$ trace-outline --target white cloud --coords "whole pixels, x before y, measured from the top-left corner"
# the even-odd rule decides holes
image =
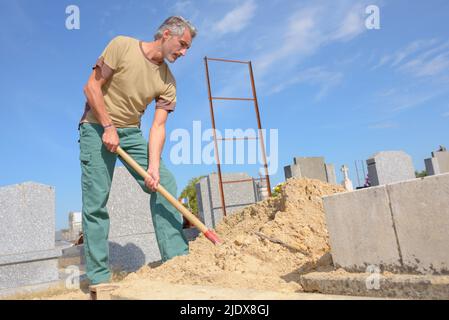
[[[390,121],[386,121],[384,122],[375,123],[367,126],[369,127],[367,128],[374,129],[388,129],[397,128],[398,126],[398,124]]]
[[[388,97],[392,96],[398,92],[398,89],[394,88],[390,88],[385,90],[384,90],[378,94],[381,97]]]
[[[179,1],[178,1],[173,5],[173,9],[176,13],[181,12],[185,10],[189,7],[192,6],[192,2],[189,0],[181,0]]]
[[[332,40],[337,40],[348,41],[352,39],[360,34],[366,30],[363,17],[364,9],[362,5],[358,4],[351,8],[345,18],[344,16],[343,23],[339,27],[335,33],[331,37]]]
[[[435,39],[430,40],[418,40],[411,43],[404,48],[402,48],[391,54],[387,54],[382,57],[377,65],[371,69],[374,70],[383,66],[387,65],[391,67],[396,67],[405,59],[416,52],[429,47],[436,43]]]
[[[266,72],[272,67],[278,65],[277,62],[281,61],[290,63],[289,68],[298,64],[306,57],[314,54],[321,48],[327,45],[337,42],[348,41],[355,38],[361,34],[366,30],[363,19],[364,8],[361,4],[353,5],[347,1],[340,1],[333,4],[337,7],[320,5],[315,4],[301,8],[291,14],[286,25],[281,29],[276,29],[277,35],[273,37],[272,43],[267,44],[266,47],[278,48],[261,55],[255,59],[260,73]],[[279,30],[286,30],[283,35],[279,38]]]
[[[417,77],[430,77],[442,74],[449,71],[449,51],[448,51],[430,59],[431,60],[425,60],[422,56],[408,62],[399,68],[400,70],[413,75]]]
[[[318,53],[323,47],[333,44],[345,42],[355,39],[366,31],[364,20],[365,8],[360,0],[355,6],[353,1],[339,0],[326,5],[322,2],[311,1],[307,2],[295,3],[289,11],[283,11],[283,19],[277,19],[278,23],[270,23],[269,27],[263,23],[267,20],[257,20],[253,23],[255,8],[254,1],[247,1],[224,16],[224,18],[208,27],[209,30],[219,31],[219,34],[224,34],[225,30],[232,31],[242,30],[241,35],[237,41],[241,45],[246,45],[248,52],[244,53],[244,57],[251,57],[255,71],[256,82],[262,92],[277,93],[295,84],[308,82],[318,89],[315,99],[319,100],[327,95],[331,89],[340,84],[343,78],[342,72],[329,71],[323,66],[319,69],[298,68],[306,59]],[[239,42],[243,37],[251,35],[247,42],[243,43]],[[234,48],[232,43],[219,43]],[[230,87],[236,86],[235,82],[229,81]],[[309,70],[314,70],[317,74],[311,75]]]
[[[435,38],[430,40],[425,41],[415,41],[413,42],[404,49],[396,53],[396,57],[395,55],[394,60],[392,63],[393,68],[394,67],[398,65],[405,59],[414,53],[427,47],[434,45],[436,42]]]
[[[383,66],[388,66],[395,69],[418,78],[425,77],[430,77],[444,74],[444,73],[449,71],[449,52],[447,49],[449,46],[449,41],[443,43],[436,39],[431,39],[427,40],[418,40],[411,43],[405,47],[391,54],[383,56],[380,61],[372,70],[376,69]]]
[[[169,9],[175,14],[173,15],[180,15],[193,22],[197,19],[200,13],[200,12],[193,2],[189,0],[180,0],[176,2],[175,2],[173,6]]]
[[[413,80],[406,82],[402,87],[388,88],[376,95],[379,98],[378,105],[382,105],[392,112],[401,112],[412,108],[424,106],[431,107],[431,102],[435,99],[448,94],[449,90],[449,41],[443,42],[437,39],[429,39],[425,40],[417,40],[412,42],[401,49],[391,54],[383,56],[378,64],[372,70],[383,66],[389,68],[393,71],[397,71],[407,76],[407,80]]]
[[[377,108],[389,113],[394,113],[403,112],[413,108],[421,107],[425,107],[430,109],[434,106],[433,101],[436,99],[440,99],[449,93],[448,86],[444,85],[437,85],[427,81],[423,83],[415,81],[410,82],[412,83],[406,83],[401,86],[394,87],[385,89],[376,93],[374,103],[373,105]]]
[[[449,117],[449,111],[444,113],[441,115],[444,117]]]
[[[325,97],[331,89],[337,86],[341,83],[343,78],[343,74],[339,72],[332,72],[327,70],[323,67],[315,67],[297,72],[298,75],[282,83],[275,86],[269,93],[276,93],[280,92],[293,85],[301,83],[305,83],[309,85],[319,86],[319,91],[315,97],[316,100],[319,100]]]
[[[431,49],[421,54],[420,56],[422,59],[426,59],[435,54],[437,54],[440,52],[444,52],[445,50],[445,49],[449,48],[449,41],[447,41],[443,43],[439,45],[438,45]],[[435,40],[435,44],[439,43],[439,41]]]
[[[311,54],[316,51],[323,41],[322,36],[318,30],[317,23],[317,17],[319,14],[320,9],[316,7],[301,10],[290,17],[288,24],[285,29],[288,30],[284,36],[280,45],[274,44],[268,47],[278,48],[263,54],[256,59],[256,63],[258,68],[258,72],[262,74],[278,61],[280,61],[285,58],[293,57],[297,60],[306,55]]]
[[[424,91],[422,92],[402,92],[393,97],[391,103],[392,107],[392,111],[401,111],[422,105],[429,102],[439,96],[445,93],[447,90],[433,90],[429,92]]]
[[[386,55],[382,57],[378,64],[372,67],[371,70],[374,70],[383,66],[389,62],[390,60],[391,62],[391,57],[390,55]]]
[[[248,25],[248,24],[253,17],[257,7],[254,0],[249,0],[244,3],[226,14],[223,19],[219,21],[213,26],[213,30],[218,33],[222,35],[233,32],[238,32]]]

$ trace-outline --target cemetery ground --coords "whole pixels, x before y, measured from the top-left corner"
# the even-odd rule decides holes
[[[352,298],[329,295],[321,295],[304,293],[297,279],[301,268],[307,271],[330,267],[328,239],[325,226],[321,195],[344,191],[343,187],[327,184],[317,180],[291,180],[284,186],[280,195],[248,207],[224,219],[217,227],[217,231],[224,240],[224,244],[216,247],[201,235],[190,243],[191,253],[187,256],[177,257],[162,265],[155,263],[148,265],[133,273],[115,272],[111,283],[120,287],[111,293],[114,298],[143,299],[192,299],[211,298],[220,299],[325,299]],[[79,300],[90,299],[87,281],[81,281],[79,289],[70,290],[62,283],[45,291],[12,296],[7,298],[14,299],[74,299]],[[64,262],[60,257],[60,267],[80,263],[74,259],[67,258]],[[275,243],[271,239],[280,240]]]
[[[425,253],[418,253],[419,261],[407,260],[407,246],[401,237],[403,224],[396,225],[397,230],[389,230],[390,222],[373,224],[373,219],[394,219],[394,215],[400,213],[400,208],[393,213],[395,193],[394,186],[384,186],[347,193],[343,187],[314,179],[300,178],[291,178],[281,187],[280,194],[239,210],[224,218],[214,229],[225,242],[219,246],[214,246],[202,234],[190,242],[190,255],[174,258],[163,264],[147,264],[132,273],[115,272],[112,283],[116,288],[105,293],[101,299],[263,299],[361,299],[365,298],[434,299],[449,299],[449,278],[444,267],[445,252],[438,252],[430,258],[432,271],[428,273]],[[80,300],[89,299],[87,282],[81,281],[79,289],[68,290],[62,281],[57,286],[43,291],[6,297],[10,299],[69,299]],[[449,183],[449,174],[403,182],[408,194],[413,194],[415,184],[419,183],[419,192],[426,194],[427,189],[437,187],[445,192]],[[340,206],[335,205],[342,197],[348,205],[362,205],[365,210],[355,210],[361,217],[350,222],[348,216],[340,215],[345,222],[346,229],[342,230],[341,220],[330,217]],[[437,244],[442,240],[440,231],[445,232],[444,222],[441,230],[434,229]],[[393,205],[383,207],[382,196],[386,193]],[[367,192],[376,194],[371,204],[363,198]],[[375,241],[387,243],[379,250],[367,250],[376,246]],[[361,195],[361,201],[348,198],[355,193]],[[372,205],[378,210],[376,217],[370,216]],[[401,257],[395,257],[398,245],[402,246]],[[436,201],[436,205],[446,206],[446,203]],[[372,238],[370,232],[378,233]],[[414,235],[421,238],[419,232]]]

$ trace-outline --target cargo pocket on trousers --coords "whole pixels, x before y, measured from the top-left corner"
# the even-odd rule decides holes
[[[82,164],[86,165],[90,162],[91,158],[91,154],[83,152],[81,152],[79,158],[82,163]]]

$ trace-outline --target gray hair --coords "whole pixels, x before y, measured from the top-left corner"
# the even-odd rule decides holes
[[[158,29],[158,30],[154,36],[155,41],[163,37],[161,36],[166,29],[170,30],[173,35],[179,36],[183,35],[184,31],[188,28],[190,32],[193,40],[197,33],[197,30],[191,22],[180,16],[172,16],[167,18]]]

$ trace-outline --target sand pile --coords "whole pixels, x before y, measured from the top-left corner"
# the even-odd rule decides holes
[[[190,244],[190,252],[188,256],[177,257],[156,268],[146,266],[125,278],[125,282],[145,279],[158,280],[181,284],[196,284],[234,288],[244,288],[290,292],[302,290],[297,282],[299,273],[314,267],[318,261],[323,261],[329,251],[328,237],[325,222],[321,196],[345,191],[342,187],[311,179],[290,179],[282,186],[280,195],[248,207],[227,217],[217,226],[216,231],[224,242],[222,246],[215,246],[202,235]]]

